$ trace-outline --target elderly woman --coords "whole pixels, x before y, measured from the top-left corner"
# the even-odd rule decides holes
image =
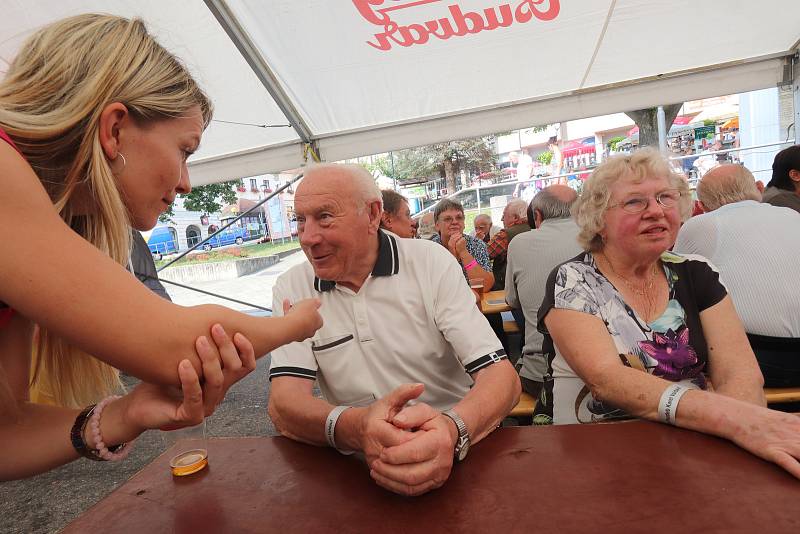
[[[759,369],[731,300],[713,267],[699,256],[682,256],[669,252],[681,223],[691,212],[691,200],[686,183],[657,152],[645,148],[629,156],[613,156],[595,170],[572,211],[580,228],[579,240],[586,252],[556,268],[551,274],[539,315],[539,329],[544,333],[549,372],[534,419],[537,424],[589,423],[633,416],[664,422],[726,438],[765,459],[776,462],[800,479],[800,418],[766,409]]]

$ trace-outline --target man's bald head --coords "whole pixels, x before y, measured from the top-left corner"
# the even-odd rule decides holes
[[[712,211],[726,204],[748,200],[761,201],[761,195],[755,183],[755,179],[751,172],[742,165],[732,164],[725,164],[713,168],[704,175],[697,187],[697,195],[705,211]]]
[[[301,247],[312,266],[316,276],[322,280],[335,281],[356,292],[369,275],[377,259],[378,243],[378,232],[382,211],[381,193],[370,174],[360,166],[348,165],[323,164],[310,167],[305,171],[303,180],[296,190],[294,201]]]
[[[485,223],[491,225],[492,221],[490,216],[486,214],[479,214],[475,217],[474,222],[475,225]]]
[[[570,205],[577,199],[577,194],[575,190],[568,186],[559,184],[555,184],[548,187],[542,190],[556,199],[566,204]]]
[[[334,164],[327,163],[310,166],[305,170],[303,179],[297,189],[296,197],[311,194],[319,194],[332,191],[338,193],[341,197],[352,200],[361,214],[370,202],[380,201],[382,210],[382,195],[372,175],[363,166],[350,164]]]
[[[535,219],[535,225],[538,227],[544,221],[550,219],[569,218],[571,215],[571,207],[577,197],[577,193],[570,187],[564,185],[557,184],[545,188],[535,195],[531,202],[531,206]]]

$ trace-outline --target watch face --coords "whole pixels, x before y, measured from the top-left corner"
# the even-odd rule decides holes
[[[458,451],[458,461],[461,461],[467,456],[470,446],[469,442],[466,440],[464,440],[460,447]]]

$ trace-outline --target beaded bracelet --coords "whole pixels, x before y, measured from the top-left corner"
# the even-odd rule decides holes
[[[71,442],[75,450],[82,456],[88,459],[96,461],[104,460],[98,456],[95,450],[88,447],[83,437],[85,429],[89,419],[92,415],[96,405],[93,404],[85,408],[76,418],[70,433]]]
[[[109,403],[120,398],[120,396],[109,396],[96,405],[89,420],[89,428],[95,444],[96,454],[104,460],[111,461],[119,461],[125,459],[128,455],[134,443],[132,442],[123,443],[113,448],[113,453],[106,445],[103,440],[100,429],[100,421],[103,410]]]

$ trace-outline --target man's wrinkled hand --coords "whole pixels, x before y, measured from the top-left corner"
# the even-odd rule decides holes
[[[373,403],[367,410],[362,419],[362,427],[360,431],[361,448],[365,455],[367,462],[370,466],[378,459],[385,448],[400,445],[414,438],[413,434],[395,426],[391,421],[401,412],[408,401],[418,398],[422,393],[425,387],[421,384],[402,384],[387,395]]]
[[[451,420],[426,404],[418,404],[404,409],[392,419],[392,423],[399,428],[409,431],[416,429],[412,434],[413,438],[401,444],[384,448],[378,459],[370,465],[372,478],[383,487],[397,493],[410,496],[419,495],[442,486],[449,477],[453,464],[454,449],[457,438],[457,429]]]

